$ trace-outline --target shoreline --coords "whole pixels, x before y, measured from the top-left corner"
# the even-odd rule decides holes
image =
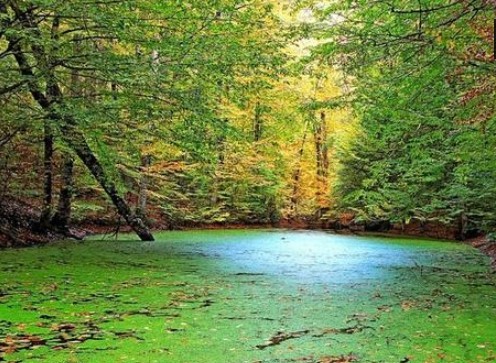
[[[331,232],[338,235],[356,235],[361,236],[393,238],[429,239],[430,240],[463,243],[477,249],[490,258],[490,266],[492,271],[496,273],[496,242],[491,242],[486,235],[481,235],[463,240],[456,239],[454,236],[434,236],[429,233],[422,232],[416,233],[410,230],[404,233],[400,230],[394,228],[387,231],[369,231],[361,229],[352,228],[326,228],[315,223],[298,221],[294,223],[290,223],[287,220],[277,223],[191,223],[187,225],[180,225],[174,228],[166,228],[162,225],[152,225],[152,232],[171,231],[217,230],[225,229],[229,230],[254,229],[276,229],[299,230],[322,231]],[[104,234],[113,234],[118,228],[118,233],[128,233],[133,231],[127,226],[119,226],[102,225],[98,226],[94,224],[88,225],[83,224],[78,227],[78,231],[84,230],[87,235]]]
[[[226,222],[179,222],[173,226],[169,223],[162,220],[154,220],[149,224],[153,232],[172,230],[197,230],[242,229],[263,229],[314,230],[327,231],[340,235],[378,236],[388,238],[422,238],[440,241],[450,241],[464,243],[476,248],[489,257],[491,269],[496,273],[496,242],[491,242],[486,235],[471,235],[464,239],[457,238],[458,234],[455,227],[433,223],[422,223],[415,221],[409,224],[398,225],[385,221],[362,223],[358,223],[348,220],[317,220],[309,218],[297,218],[293,219],[282,219],[273,223],[252,221]],[[75,224],[65,233],[55,230],[39,233],[32,228],[32,222],[37,219],[27,213],[24,215],[14,214],[15,217],[31,222],[18,225],[15,230],[6,231],[6,228],[0,228],[0,249],[29,247],[34,246],[41,246],[52,241],[68,239],[82,240],[87,236],[97,234],[110,234],[132,232],[127,225],[114,224],[110,221],[94,220],[86,220]],[[15,239],[9,237],[14,234]],[[3,233],[11,231],[16,233]]]

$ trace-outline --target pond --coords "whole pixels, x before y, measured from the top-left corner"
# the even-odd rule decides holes
[[[118,240],[91,240],[83,242],[61,242],[40,248],[0,251],[0,361],[15,362],[154,362],[195,363],[318,362],[322,363],[365,362],[403,363],[410,362],[442,362],[465,363],[496,362],[496,277],[489,272],[489,260],[470,246],[448,242],[334,235],[326,232],[273,230],[218,230],[158,233],[156,242],[137,242],[132,235],[121,235]]]

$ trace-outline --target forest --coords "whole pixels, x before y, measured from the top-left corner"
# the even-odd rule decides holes
[[[478,363],[496,361],[496,342],[490,333],[496,311],[492,267],[496,269],[496,121],[495,0],[0,0],[0,362],[174,362],[181,363],[302,362],[325,363],[370,362]]]
[[[1,230],[3,244],[27,244],[38,239],[22,231],[70,233],[71,226],[128,224],[143,240],[152,239],[149,227],[173,229],[197,225],[302,223],[331,227],[354,224],[356,228],[437,230],[441,237],[463,238],[493,231],[496,221],[496,191],[495,126],[494,1],[383,1],[371,2],[219,1],[162,2],[154,1],[5,1],[1,1],[0,62],[1,71],[0,176]]]

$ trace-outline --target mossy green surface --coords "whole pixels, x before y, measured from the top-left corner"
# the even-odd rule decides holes
[[[124,235],[117,241],[58,242],[44,248],[0,251],[0,359],[9,362],[155,362],[188,363],[297,362],[440,362],[467,363],[496,362],[496,279],[489,271],[487,259],[474,249],[458,243],[332,235],[324,232],[264,231],[209,231],[165,232],[156,235],[157,242],[137,242],[132,235]]]

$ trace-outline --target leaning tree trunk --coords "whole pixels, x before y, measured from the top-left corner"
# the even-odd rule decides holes
[[[72,123],[65,120],[61,122],[61,132],[63,140],[70,146],[89,170],[110,198],[120,214],[128,224],[137,234],[143,241],[153,241],[154,238],[149,229],[145,224],[142,219],[133,214],[130,208],[123,198],[119,196],[116,186],[110,179],[106,173],[102,165],[93,153],[86,140],[83,133],[75,127]]]
[[[117,209],[119,213],[143,241],[154,241],[153,236],[141,219],[133,215],[128,205],[119,195],[115,185],[106,174],[105,170],[90,148],[83,133],[77,127],[77,122],[69,116],[59,114],[53,106],[56,102],[59,105],[63,103],[63,93],[53,76],[45,83],[50,84],[50,92],[45,93],[39,82],[38,78],[35,73],[24,51],[21,47],[20,39],[13,35],[9,35],[7,39],[9,43],[9,47],[19,67],[20,74],[28,80],[27,85],[34,100],[45,110],[49,112],[48,119],[52,120],[61,132],[61,136],[63,140],[79,157],[105,191]],[[44,54],[44,49],[37,49],[36,56],[42,57]],[[4,5],[0,2],[0,14],[4,14],[6,9]]]

